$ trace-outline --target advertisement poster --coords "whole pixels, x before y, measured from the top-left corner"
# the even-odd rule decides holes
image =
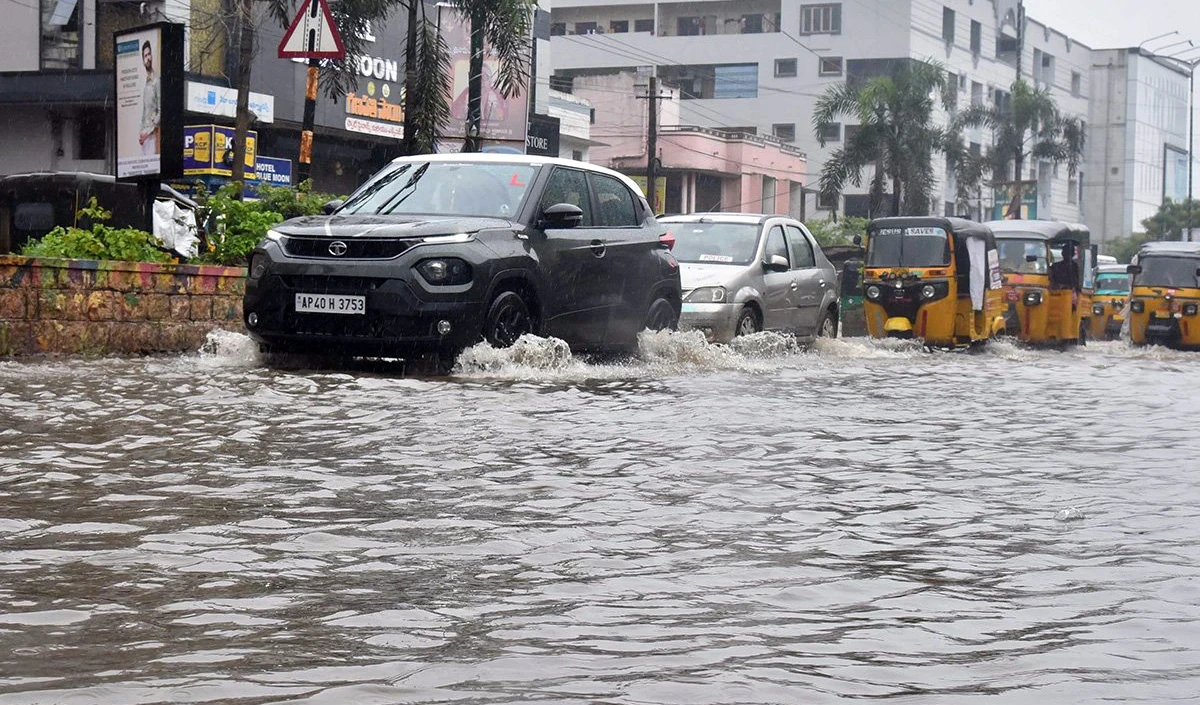
[[[161,145],[162,137],[161,112],[162,104],[161,63],[162,28],[154,27],[118,36],[115,47],[117,150],[117,178],[158,175],[161,171]]]
[[[996,220],[1017,219],[1025,220],[1032,219],[1037,219],[1038,205],[1038,190],[1036,180],[997,183],[994,188],[994,201],[992,218]]]
[[[481,139],[493,141],[515,142],[520,151],[524,151],[528,113],[528,92],[524,91],[505,99],[493,83],[499,61],[488,52],[484,59],[483,72],[481,114]],[[439,30],[448,48],[453,79],[451,93],[451,120],[444,134],[446,141],[455,138],[465,139],[468,102],[468,85],[470,54],[470,40],[469,25],[461,14],[449,7],[441,6],[439,10]]]
[[[184,127],[183,171],[184,175],[208,175],[231,176],[235,129],[231,127],[212,125],[201,125]],[[247,142],[245,154],[245,167],[247,174],[257,167],[257,133],[250,130],[247,134]]]
[[[128,30],[114,34],[114,69],[116,178],[128,180],[149,180],[174,177],[180,175],[183,138],[184,91],[183,50],[184,29],[182,24],[164,22]]]

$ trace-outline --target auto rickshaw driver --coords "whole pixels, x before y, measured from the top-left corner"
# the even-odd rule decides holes
[[[1069,289],[1073,291],[1072,300],[1072,311],[1076,310],[1078,306],[1078,296],[1081,285],[1081,280],[1078,263],[1075,258],[1075,245],[1070,242],[1064,242],[1061,251],[1062,258],[1050,265],[1050,285],[1052,289],[1064,290]]]

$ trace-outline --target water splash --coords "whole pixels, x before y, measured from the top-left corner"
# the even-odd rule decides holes
[[[251,367],[260,365],[262,360],[257,343],[245,334],[220,329],[209,332],[199,351],[199,359],[208,366],[218,366]]]
[[[574,365],[583,365],[582,361],[574,359],[568,344],[559,338],[524,335],[509,348],[496,348],[483,341],[465,350],[458,356],[453,369],[454,374],[500,373],[518,371],[529,373],[563,371]]]

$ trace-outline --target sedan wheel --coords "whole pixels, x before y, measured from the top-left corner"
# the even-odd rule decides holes
[[[757,311],[749,307],[744,307],[740,314],[735,329],[735,337],[738,336],[750,335],[762,331],[762,326]]]
[[[523,335],[532,332],[532,321],[527,304],[519,294],[507,290],[496,297],[489,308],[484,325],[484,336],[487,342],[495,347],[504,348],[511,346]]]
[[[837,321],[833,314],[827,311],[824,315],[818,327],[817,332],[818,337],[837,338]]]

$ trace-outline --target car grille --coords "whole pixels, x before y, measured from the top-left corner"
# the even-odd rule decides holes
[[[329,293],[362,294],[378,289],[388,280],[384,278],[354,277],[310,275],[282,275],[278,277],[285,287],[292,290],[311,293]]]
[[[286,236],[283,245],[285,251],[289,256],[324,259],[390,259],[398,256],[415,244],[414,240],[354,238],[339,239],[335,238],[315,238]],[[330,252],[330,245],[335,242],[344,243],[347,249],[344,254],[335,255]]]

